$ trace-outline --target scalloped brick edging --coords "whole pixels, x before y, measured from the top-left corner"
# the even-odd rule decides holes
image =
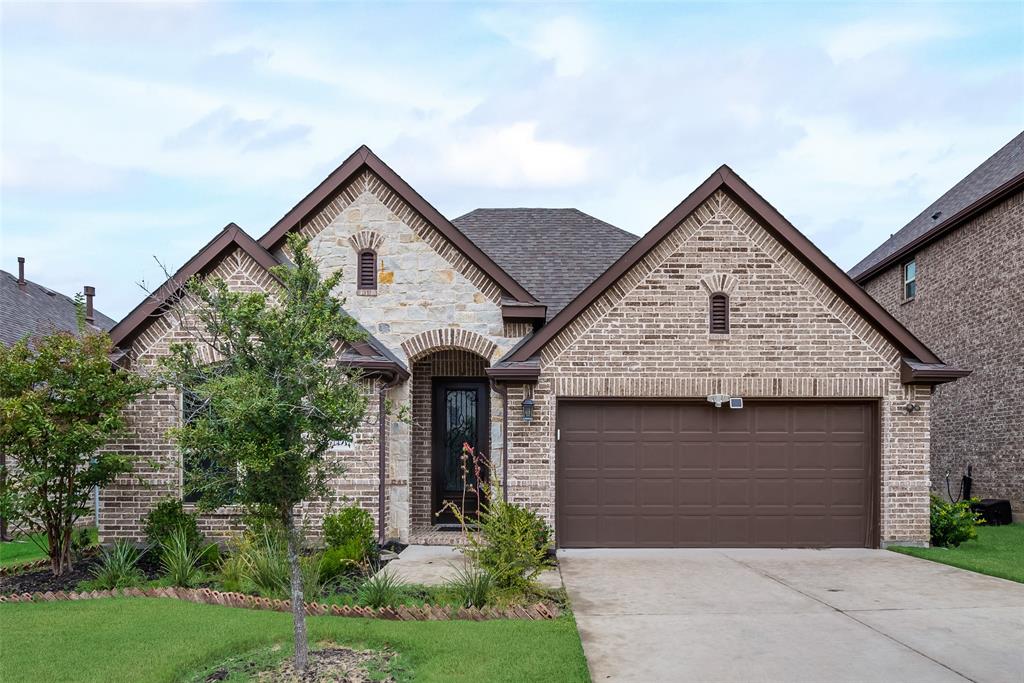
[[[429,621],[458,619],[479,621],[498,619],[541,620],[554,619],[560,615],[556,605],[539,602],[531,605],[502,608],[454,608],[436,605],[385,607],[377,609],[368,607],[329,605],[321,603],[311,602],[306,604],[305,610],[308,615],[354,617],[409,621]],[[167,587],[145,589],[133,588],[84,592],[53,592],[0,595],[0,603],[72,601],[117,597],[142,597],[178,599],[195,603],[284,612],[291,612],[291,603],[286,600],[272,599],[231,592],[223,592],[206,589],[191,589]]]
[[[28,571],[49,566],[51,560],[47,559],[41,559],[32,561],[4,566],[0,566],[0,576],[6,576],[18,574]]]

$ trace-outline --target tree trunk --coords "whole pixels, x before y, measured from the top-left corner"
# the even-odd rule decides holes
[[[290,573],[292,609],[293,615],[295,655],[294,666],[296,671],[301,672],[307,668],[308,662],[308,645],[301,569],[299,561],[299,534],[294,521],[294,509],[289,509],[286,516],[285,521],[287,536],[287,551]]]

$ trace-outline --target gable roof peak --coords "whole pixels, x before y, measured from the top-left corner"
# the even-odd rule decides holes
[[[943,362],[827,257],[805,236],[729,167],[723,164],[608,268],[525,343],[506,357],[509,362],[524,362],[529,360],[641,260],[717,191],[722,190],[767,231],[906,356],[928,363]]]
[[[469,239],[450,221],[428,202],[368,147],[363,143],[339,166],[267,231],[258,241],[263,248],[272,249],[279,245],[290,231],[298,229],[308,217],[320,210],[365,169],[371,171],[469,260],[516,300],[523,302],[536,303],[537,299]]]

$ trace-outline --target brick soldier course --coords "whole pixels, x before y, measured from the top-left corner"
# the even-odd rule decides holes
[[[338,289],[346,310],[367,330],[367,342],[341,352],[339,361],[364,369],[371,409],[364,428],[334,453],[347,467],[328,500],[309,502],[304,513],[311,530],[329,507],[354,502],[382,518],[381,537],[434,542],[451,541],[450,533],[438,528],[433,502],[440,461],[434,445],[435,413],[450,409],[433,403],[433,390],[446,381],[473,379],[486,384],[486,438],[476,444],[504,477],[509,499],[537,510],[553,527],[558,523],[557,425],[559,401],[596,398],[704,401],[709,394],[724,393],[753,400],[866,401],[877,407],[870,457],[871,481],[860,482],[872,530],[863,545],[928,542],[929,433],[931,385],[961,376],[911,335],[726,168],[717,172],[642,240],[578,212],[563,210],[508,210],[516,229],[502,225],[504,209],[466,215],[466,234],[440,214],[364,146],[257,241],[231,224],[155,295],[120,322],[111,335],[134,367],[151,368],[172,342],[193,335],[178,283],[194,275],[216,275],[237,289],[274,292],[276,283],[265,269],[283,260],[281,244],[290,229],[306,233],[325,273],[341,268],[346,275]],[[130,411],[131,433],[115,447],[139,451],[145,464],[102,493],[100,538],[140,538],[142,518],[161,498],[181,495],[181,458],[164,433],[181,419],[179,396],[165,390],[139,401]],[[708,332],[709,295],[728,294],[730,323],[727,335]],[[238,512],[230,509],[203,518],[204,530],[216,538],[238,531]],[[370,249],[375,259],[376,288],[359,288],[356,276],[360,254]],[[408,422],[378,411],[380,397],[410,410]],[[841,496],[817,487],[811,495],[831,515]],[[534,263],[562,264],[542,288]],[[607,467],[616,467],[612,444],[593,444]],[[543,240],[545,224],[559,229],[557,242]],[[466,236],[485,232],[486,253]],[[757,506],[757,482],[750,480],[748,503]],[[553,303],[540,300],[521,283],[528,282]],[[751,442],[746,457],[756,459],[759,446]],[[532,419],[526,420],[526,400],[533,401]],[[636,487],[650,474],[637,469]],[[812,545],[831,545],[829,537],[820,537]]]

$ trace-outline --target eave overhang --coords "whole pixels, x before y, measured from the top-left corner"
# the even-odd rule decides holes
[[[511,302],[506,301],[501,304],[502,317],[507,322],[528,322],[542,325],[546,318],[546,305],[542,304]]]
[[[953,367],[942,363],[922,363],[910,358],[901,358],[900,375],[902,383],[908,385],[934,385],[951,382],[971,374],[972,370]]]

